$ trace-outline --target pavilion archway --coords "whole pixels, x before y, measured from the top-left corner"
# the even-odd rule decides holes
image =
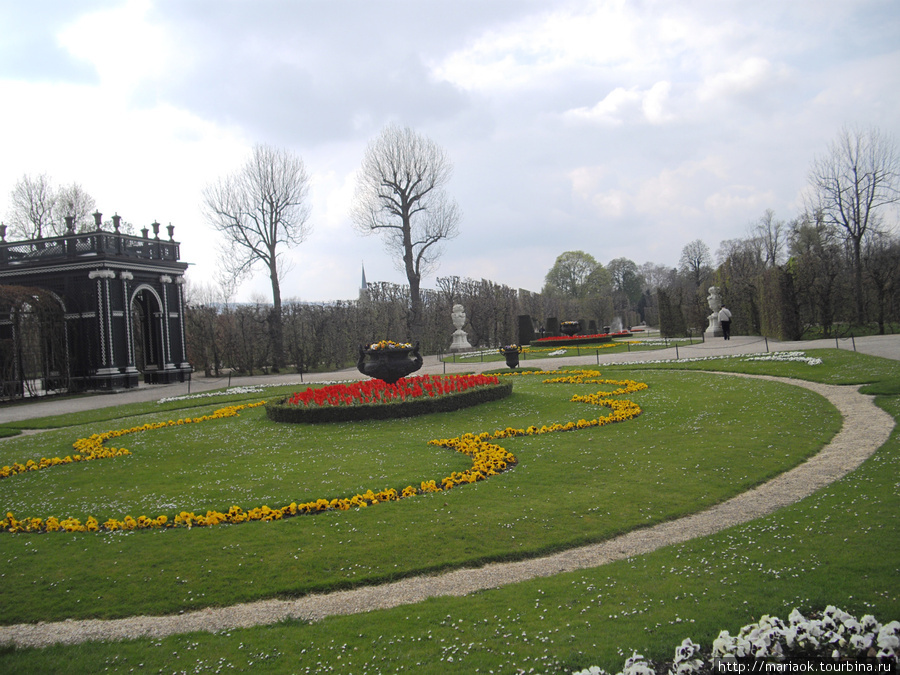
[[[50,291],[38,287],[0,286],[0,376],[2,380],[2,395],[5,399],[39,395],[68,389],[70,372],[65,317],[65,306],[61,298]]]

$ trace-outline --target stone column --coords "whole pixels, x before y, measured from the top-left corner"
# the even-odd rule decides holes
[[[99,333],[101,365],[97,370],[97,375],[104,375],[119,374],[119,369],[115,367],[114,349],[112,331],[112,319],[110,301],[109,279],[115,278],[115,272],[107,269],[92,270],[89,274],[89,279],[97,281],[97,313]]]
[[[179,276],[174,279],[178,292],[178,318],[180,329],[181,347],[180,351],[181,355],[181,361],[178,368],[185,369],[190,369],[190,364],[187,359],[186,350],[184,307],[183,289],[185,280],[183,276]]]
[[[122,281],[123,293],[123,313],[127,351],[127,361],[125,369],[125,373],[137,373],[134,350],[134,331],[130,296],[128,288],[129,282],[133,280],[133,274],[128,271],[122,271],[119,276]]]
[[[173,281],[171,277],[167,275],[161,275],[159,280],[162,285],[163,306],[162,311],[163,321],[162,326],[163,332],[161,336],[163,344],[163,367],[166,369],[174,368],[171,352],[169,305],[168,299],[169,293],[168,287]],[[155,224],[157,233],[159,224]]]

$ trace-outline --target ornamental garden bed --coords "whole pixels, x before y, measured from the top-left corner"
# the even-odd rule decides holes
[[[273,421],[291,423],[326,423],[408,417],[439,412],[449,412],[508,397],[512,392],[512,383],[501,383],[496,376],[474,375],[434,376],[428,375],[402,379],[393,384],[374,379],[346,385],[341,384],[318,388],[309,388],[266,406],[267,416]]]
[[[530,344],[535,347],[544,346],[570,346],[592,344],[601,344],[611,342],[613,338],[624,338],[632,336],[629,331],[621,331],[616,333],[606,333],[589,335],[561,336],[553,336],[532,340]]]

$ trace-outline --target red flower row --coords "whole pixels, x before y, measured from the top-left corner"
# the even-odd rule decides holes
[[[608,337],[626,337],[630,335],[630,331],[621,331],[616,333],[607,333],[588,335],[582,335],[568,336],[564,335],[560,336],[551,336],[542,338],[532,341],[534,343],[541,343],[559,340],[564,340],[568,341],[575,340],[587,340]]]
[[[348,406],[385,403],[423,397],[436,397],[448,394],[462,392],[475,387],[499,384],[499,379],[495,376],[473,375],[439,376],[435,375],[424,375],[410,378],[404,378],[393,384],[375,379],[357,382],[349,385],[340,384],[319,388],[309,388],[302,392],[297,392],[287,399],[286,404],[301,406]]]

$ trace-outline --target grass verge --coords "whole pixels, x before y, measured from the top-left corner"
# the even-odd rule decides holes
[[[293,623],[215,635],[192,635],[153,641],[12,652],[0,662],[27,673],[65,662],[78,672],[135,667],[196,670],[264,665],[268,672],[392,672],[415,669],[420,672],[510,672],[518,668],[557,673],[595,663],[615,671],[633,648],[663,659],[684,636],[703,642],[723,627],[734,630],[765,612],[786,614],[785,608],[837,604],[859,613],[873,612],[885,621],[897,617],[898,502],[897,489],[898,447],[896,431],[889,444],[855,473],[826,490],[771,517],[694,542],[594,570],[555,577],[459,599],[440,599],[372,615],[336,618],[311,625]],[[656,469],[662,453],[649,453],[654,440],[675,454],[679,440],[696,446],[691,456],[709,459],[722,450],[720,440],[704,443],[704,433],[720,427],[725,410],[759,424],[781,406],[802,425],[806,418],[821,427],[815,406],[807,409],[801,395],[779,400],[776,389],[748,389],[746,399],[732,399],[716,376],[691,373],[655,373],[642,378],[652,384],[641,403],[646,414],[632,422],[603,430],[603,442],[583,443],[575,455],[558,440],[579,435],[565,433],[518,454],[529,459],[530,472],[552,480],[563,509],[509,484],[491,496],[491,481],[446,494],[370,511],[307,520],[323,524],[321,550],[350,543],[343,564],[382,549],[384,529],[372,528],[396,509],[399,518],[389,524],[406,528],[400,543],[404,558],[422,544],[440,551],[445,562],[506,530],[531,542],[564,524],[594,516],[593,529],[610,518],[626,529],[634,526],[635,515],[659,518],[641,498],[656,491],[663,477]],[[187,537],[170,544],[183,549],[185,565],[237,543],[226,536],[240,527],[184,533]],[[633,471],[619,483],[594,482],[588,486],[589,502],[574,480],[592,460],[594,469],[610,444],[623,452],[610,475],[632,466]],[[107,584],[96,578],[90,584],[96,594],[107,593],[128,546],[140,543],[142,537],[98,537],[94,559],[109,558]],[[231,576],[232,583],[252,586],[262,580],[251,572],[276,573],[278,561],[250,542],[234,562],[249,563],[251,574]],[[687,500],[708,496],[704,479],[690,480],[693,469],[682,458],[678,481]],[[173,587],[189,597],[198,588],[196,576],[187,576],[175,561],[170,573],[184,582]],[[52,540],[46,535],[22,546],[20,567],[33,565],[46,551],[28,552],[29,547]],[[545,463],[566,456],[565,481],[542,471]],[[6,587],[23,591],[44,574],[32,572]],[[193,535],[215,535],[215,545],[204,551]],[[83,535],[64,547],[74,553],[92,540]],[[760,438],[744,428],[737,436],[744,447]],[[895,417],[900,413],[896,399],[886,398],[881,402]],[[616,487],[644,483],[643,491],[617,493]],[[416,530],[430,528],[436,536],[410,540]],[[522,406],[542,410],[539,400],[520,400]],[[63,595],[63,586],[44,590],[44,594]],[[267,545],[283,523],[268,529]],[[751,407],[750,399],[765,400],[768,406]],[[507,522],[494,520],[501,515],[515,516]],[[574,472],[572,461],[581,462],[581,472]],[[258,554],[268,565],[253,565]],[[519,467],[506,478],[519,477]]]

